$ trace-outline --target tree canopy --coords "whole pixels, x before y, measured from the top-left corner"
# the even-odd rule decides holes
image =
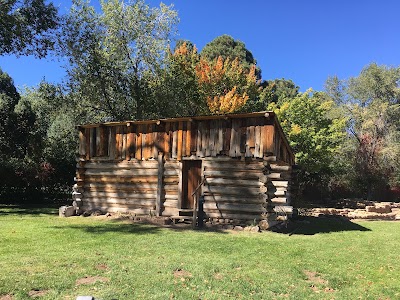
[[[241,64],[247,69],[250,69],[252,65],[256,65],[257,63],[250,50],[248,50],[243,42],[236,40],[232,37],[228,35],[222,35],[205,45],[201,52],[201,56],[205,59],[209,61],[216,61],[220,56],[224,60],[228,59],[233,60],[238,59]],[[256,68],[255,72],[258,79],[262,78],[261,77],[261,70],[258,68]]]
[[[55,31],[58,27],[60,19],[56,8],[51,2],[46,5],[45,0],[26,0],[22,1],[12,0],[0,0],[0,55],[8,54],[25,55],[34,55],[40,58],[46,56],[49,50],[54,49],[55,41]]]

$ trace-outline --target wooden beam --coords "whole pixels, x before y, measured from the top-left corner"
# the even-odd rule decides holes
[[[161,210],[163,194],[163,181],[164,167],[163,154],[164,153],[160,152],[158,154],[158,177],[157,188],[156,207],[156,215],[159,216],[161,215]]]
[[[136,130],[136,153],[135,155],[136,159],[141,160],[142,158],[142,126],[144,125],[137,125]]]
[[[186,156],[190,156],[191,154],[191,134],[192,122],[188,121],[187,123],[186,140]]]
[[[182,146],[183,140],[183,123],[181,120],[178,124],[179,128],[178,126],[177,143],[177,160],[180,161],[182,160],[182,152],[183,144]]]

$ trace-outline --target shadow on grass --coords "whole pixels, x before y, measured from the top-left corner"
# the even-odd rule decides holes
[[[160,232],[161,228],[149,225],[121,223],[104,221],[104,224],[88,225],[74,225],[54,226],[50,227],[53,229],[64,230],[68,231],[72,229],[75,230],[79,230],[91,234],[95,234],[95,235],[112,233],[129,234],[141,235],[144,234],[155,234]]]
[[[320,233],[342,232],[347,231],[371,231],[371,230],[356,223],[351,222],[349,219],[341,217],[328,217],[324,216],[316,217],[306,216],[302,216],[292,219],[286,226],[282,226],[278,227],[272,229],[272,231],[291,235],[314,235]]]
[[[74,229],[84,231],[85,233],[100,234],[104,234],[116,232],[116,233],[129,234],[153,234],[160,233],[163,229],[175,231],[179,232],[186,231],[190,231],[202,233],[211,232],[217,232],[226,234],[227,232],[219,228],[199,228],[193,229],[191,224],[187,223],[164,225],[157,223],[153,223],[148,221],[142,222],[134,222],[124,219],[105,219],[100,222],[96,224],[84,225],[76,225],[54,226],[50,227],[55,229],[65,230]]]
[[[8,205],[4,204],[0,204],[0,216],[21,215],[37,216],[44,215],[56,215],[58,214],[58,210],[54,208],[46,207],[30,206]]]

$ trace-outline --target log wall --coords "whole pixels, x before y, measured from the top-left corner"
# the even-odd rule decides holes
[[[105,162],[93,161],[85,163],[79,170],[84,178],[82,185],[83,199],[82,210],[98,209],[111,212],[128,212],[138,214],[156,214],[156,202],[158,187],[158,161],[150,161],[110,162]]]
[[[182,171],[183,161],[191,159],[202,161],[202,177],[206,179],[201,191],[205,198],[204,209],[207,218],[230,220],[258,220],[266,214],[290,210],[290,182],[291,166],[294,162],[294,156],[278,122],[273,113],[252,113],[254,114],[188,118],[85,125],[79,127],[79,155],[76,180],[73,195],[75,205],[82,211],[96,209],[112,212],[126,212],[138,214],[165,216],[179,216],[182,200]]]

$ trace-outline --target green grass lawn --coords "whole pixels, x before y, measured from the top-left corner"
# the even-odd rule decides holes
[[[213,232],[169,229],[90,217],[59,218],[54,210],[29,210],[6,207],[0,208],[0,298],[19,299],[74,299],[79,295],[92,295],[100,299],[308,299],[400,299],[400,222],[363,222],[353,223],[332,219],[310,219],[291,235],[271,232],[258,233],[242,232]]]

